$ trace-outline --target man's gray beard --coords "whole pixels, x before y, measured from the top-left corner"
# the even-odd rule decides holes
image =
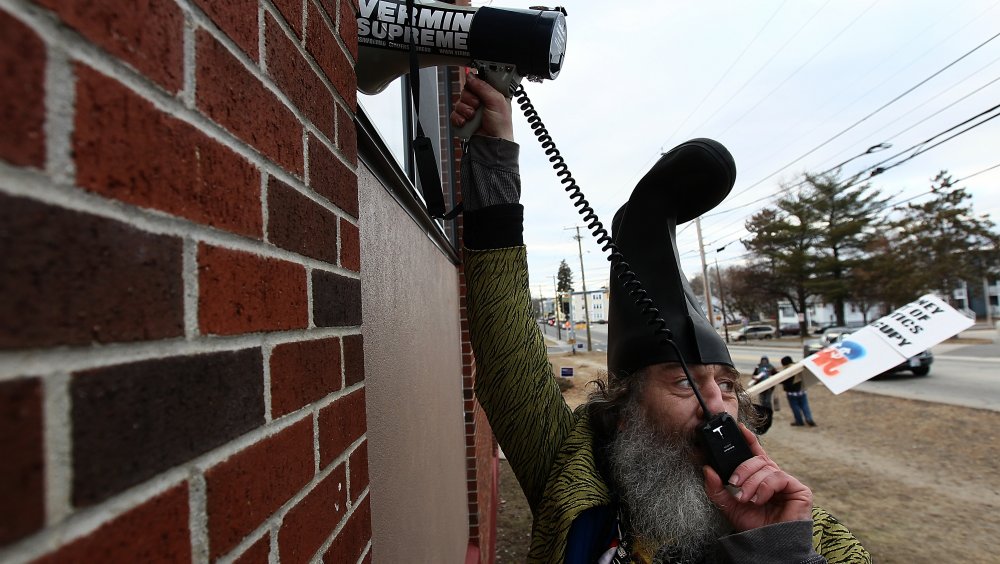
[[[688,558],[698,558],[714,540],[731,532],[731,527],[705,493],[703,472],[692,456],[694,449],[691,438],[678,435],[666,435],[649,422],[636,403],[632,402],[623,415],[625,424],[611,443],[610,454],[611,469],[622,499],[627,509],[630,528],[635,535],[658,546],[667,544]]]

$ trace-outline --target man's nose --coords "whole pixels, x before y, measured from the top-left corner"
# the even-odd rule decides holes
[[[703,385],[700,390],[706,406],[710,412],[709,414],[701,414],[710,416],[725,411],[726,407],[722,390],[718,383],[713,379]]]

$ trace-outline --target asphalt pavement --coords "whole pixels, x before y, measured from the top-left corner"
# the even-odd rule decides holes
[[[931,348],[936,360],[929,376],[915,377],[906,372],[880,379],[869,380],[857,386],[856,390],[871,393],[1000,411],[1000,378],[996,377],[1000,365],[1000,332],[981,324],[961,333],[959,339],[948,340]],[[801,361],[804,340],[798,336],[730,344],[730,352],[737,369],[749,374],[761,356],[768,356],[775,365],[784,354]],[[567,342],[567,331],[562,331],[562,339],[558,339],[555,328],[547,327],[546,335],[555,344],[548,347],[548,353],[565,353],[573,350],[573,346]],[[599,352],[607,350],[607,325],[595,325],[591,329],[592,349]],[[577,330],[577,351],[586,351],[586,330]]]

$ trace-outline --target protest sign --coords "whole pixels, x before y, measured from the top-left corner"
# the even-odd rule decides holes
[[[973,325],[974,321],[963,315],[933,295],[926,295],[849,335],[842,342],[833,344],[804,359],[802,363],[814,376],[835,394],[841,393],[906,361],[917,354]]]

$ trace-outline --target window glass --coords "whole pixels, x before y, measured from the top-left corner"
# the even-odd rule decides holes
[[[374,125],[383,141],[387,145],[398,164],[405,170],[405,153],[402,79],[396,79],[384,90],[378,94],[371,96],[358,92],[358,100]]]

